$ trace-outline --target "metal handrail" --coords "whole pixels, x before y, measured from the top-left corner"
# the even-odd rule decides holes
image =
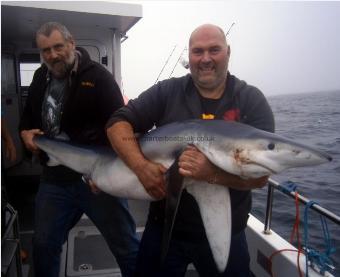
[[[9,212],[11,216],[9,221],[6,225],[4,233],[2,235],[2,239],[1,244],[3,244],[6,239],[7,238],[8,238],[12,230],[12,226],[15,226],[15,224],[17,220],[18,214],[17,212],[11,205],[7,204],[5,208],[5,210]]]
[[[7,203],[5,210],[9,212],[11,216],[10,220],[6,223],[6,228],[4,233],[2,236],[1,247],[3,247],[8,241],[12,241],[16,244],[15,251],[13,254],[15,255],[15,261],[16,265],[17,277],[21,277],[23,276],[21,259],[20,249],[19,228],[18,213],[11,205]],[[13,255],[10,259],[9,263],[7,268],[3,267],[1,269],[2,275],[7,276],[7,271],[9,268],[13,260],[14,256]],[[2,272],[5,268],[6,272]]]
[[[275,180],[269,179],[268,182],[268,189],[267,200],[266,211],[264,231],[265,234],[270,234],[270,230],[272,215],[274,188],[294,199],[296,198],[296,194],[294,191],[290,191],[285,187]],[[339,216],[325,208],[317,204],[313,204],[310,208],[329,219],[338,225],[340,225],[340,216]],[[307,198],[298,193],[297,196],[298,200],[302,203],[306,205],[306,204],[311,201]]]

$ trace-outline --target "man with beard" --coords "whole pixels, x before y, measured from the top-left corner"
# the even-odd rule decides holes
[[[74,39],[65,26],[55,22],[49,22],[40,27],[36,34],[36,41],[44,64],[35,72],[20,125],[21,137],[27,149],[34,153],[39,153],[44,165],[39,190],[36,197],[35,218],[35,230],[33,244],[33,254],[35,277],[59,277],[60,257],[63,244],[67,238],[69,231],[78,221],[84,212],[91,219],[103,235],[116,259],[121,269],[123,276],[131,276],[134,270],[139,243],[135,231],[135,224],[129,212],[126,200],[113,197],[102,192],[94,193],[82,180],[81,175],[63,166],[46,167],[46,156],[39,152],[33,140],[34,136],[44,134],[49,137],[66,135],[72,142],[93,145],[108,145],[104,129],[105,124],[112,112],[123,106],[123,99],[119,88],[112,75],[101,65],[91,60],[87,52],[83,48],[76,49]]]

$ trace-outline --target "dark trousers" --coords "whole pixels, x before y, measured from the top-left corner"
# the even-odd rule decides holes
[[[102,234],[115,257],[120,267],[123,276],[132,276],[135,268],[137,255],[139,246],[139,242],[135,231],[136,227],[134,221],[129,212],[126,200],[114,197],[102,192],[98,194],[94,194],[90,191],[89,186],[81,181],[75,183],[59,185],[43,182],[40,185],[36,200],[35,223],[35,232],[33,242],[33,253],[35,277],[59,277],[60,258],[63,244],[66,240],[70,230],[78,221],[84,212],[90,218]],[[89,255],[91,255],[91,249],[88,249]]]
[[[251,276],[249,266],[250,260],[246,238],[244,230],[232,237],[228,263],[225,272],[219,273],[216,267],[209,244],[205,235],[200,237],[190,236],[190,234],[174,234],[171,240],[168,253],[164,263],[160,267],[161,245],[162,233],[163,229],[162,224],[156,222],[149,218],[141,241],[136,270],[136,276],[141,277],[181,277],[185,275],[187,267],[190,263],[193,263],[200,277],[213,277],[217,276],[230,277],[247,277]]]

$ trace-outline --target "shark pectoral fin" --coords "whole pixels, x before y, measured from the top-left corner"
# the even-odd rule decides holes
[[[60,165],[60,162],[52,156],[50,155],[48,155],[49,160],[48,160],[46,164],[48,164],[46,165],[51,167],[53,166],[57,166]]]
[[[207,238],[216,264],[219,271],[223,272],[227,265],[229,254],[231,238],[231,209],[229,189],[226,187],[221,185],[209,184],[205,182],[194,182],[194,183],[186,187],[187,191],[194,197],[197,202],[199,207]]]
[[[176,159],[170,167],[167,172],[166,184],[167,184],[166,204],[165,211],[165,218],[164,222],[162,242],[161,255],[161,263],[163,263],[165,259],[168,250],[172,232],[178,207],[183,189],[183,181],[184,177],[179,174],[178,159]]]

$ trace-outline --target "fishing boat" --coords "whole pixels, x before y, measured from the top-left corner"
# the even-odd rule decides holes
[[[121,45],[127,38],[127,33],[142,17],[142,6],[138,4],[90,1],[80,3],[71,1],[63,2],[45,1],[22,2],[2,1],[1,6],[2,34],[2,79],[1,98],[6,110],[6,119],[15,142],[18,152],[16,161],[3,160],[2,173],[9,189],[10,199],[19,199],[19,201],[4,203],[3,220],[1,267],[2,276],[34,276],[32,261],[33,212],[34,200],[41,168],[37,161],[28,160],[20,140],[17,128],[20,116],[27,97],[27,90],[35,70],[40,64],[40,56],[34,41],[34,33],[39,26],[48,21],[62,21],[75,36],[76,44],[86,49],[89,53],[92,59],[100,63],[112,73],[118,84],[121,84]],[[311,276],[332,276],[332,265],[328,261],[321,263],[311,259],[306,261],[306,255],[313,251],[307,247],[296,247],[271,229],[273,198],[274,191],[286,194],[296,202],[303,203],[336,224],[340,225],[340,218],[330,211],[316,204],[311,205],[311,201],[274,180],[268,182],[268,197],[264,222],[250,214],[246,231],[251,259],[251,270],[256,277],[273,276],[277,277],[296,276]],[[68,238],[63,247],[60,271],[60,277],[69,276],[81,276],[116,277],[121,276],[119,267],[99,231],[87,217],[83,216],[76,226],[70,232]],[[138,234],[142,237],[149,203],[145,201],[129,200],[130,209],[136,221]],[[198,276],[193,265],[189,265],[186,276]]]

